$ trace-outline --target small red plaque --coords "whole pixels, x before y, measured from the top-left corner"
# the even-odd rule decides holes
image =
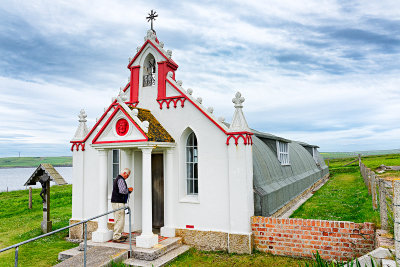
[[[127,131],[128,133],[129,128],[129,124],[127,120],[125,119],[121,119],[117,121],[116,126],[116,131],[118,135],[122,136],[126,135]]]
[[[186,225],[186,228],[193,229],[194,229],[194,225]]]

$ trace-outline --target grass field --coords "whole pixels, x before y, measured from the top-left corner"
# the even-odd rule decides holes
[[[379,212],[372,209],[372,200],[364,183],[359,170],[358,162],[345,167],[342,167],[353,159],[337,159],[330,161],[330,169],[331,179],[307,201],[294,212],[291,217],[294,218],[320,219],[342,221],[365,222],[373,222],[378,226],[380,225]],[[386,157],[380,156],[368,157],[368,161],[372,166],[383,164],[379,162],[393,162],[390,155]],[[400,159],[400,155],[396,155],[397,159]]]
[[[39,195],[40,189],[33,189],[33,210],[28,210],[28,191],[25,190],[0,193],[0,248],[4,248],[22,241],[41,235],[40,224],[42,220],[42,203]],[[224,252],[203,252],[192,248],[188,252],[182,255],[168,266],[278,266],[298,266],[310,261],[305,260],[274,256],[260,252],[256,252],[251,255],[243,255],[231,254]],[[58,253],[77,245],[64,240],[69,231],[65,231],[20,247],[19,256],[19,266],[52,266],[57,263]],[[55,186],[51,187],[51,219],[53,222],[53,230],[58,229],[67,225],[71,216],[71,185],[64,186]],[[15,249],[0,253],[0,267],[13,266]]]
[[[33,206],[32,210],[28,210],[28,190],[25,190],[0,193],[0,247],[4,248],[37,236],[42,234],[40,227],[43,215],[41,198],[39,195],[41,189],[33,189]],[[51,266],[57,263],[58,253],[77,245],[63,240],[68,235],[68,231],[64,231],[56,234],[25,245],[21,246],[19,250],[19,266]],[[51,187],[51,219],[53,223],[53,230],[67,226],[71,217],[71,203],[72,185],[66,185],[64,186],[55,186]],[[0,267],[13,266],[15,249],[12,249],[6,252],[0,253]]]
[[[54,166],[71,166],[72,164],[72,157],[68,157],[66,156],[64,157],[10,157],[0,158],[0,167],[36,167],[40,165],[38,164],[45,163],[49,163],[53,165]]]

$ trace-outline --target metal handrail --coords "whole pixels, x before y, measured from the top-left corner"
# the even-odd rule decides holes
[[[129,255],[132,255],[132,244],[131,221],[131,210],[129,206],[125,206],[108,212],[91,218],[85,220],[56,230],[36,237],[30,239],[13,245],[0,250],[0,253],[9,250],[13,248],[15,248],[15,265],[13,266],[17,267],[18,265],[18,254],[19,246],[29,243],[47,236],[49,236],[64,230],[77,226],[84,223],[84,266],[86,267],[87,241],[87,222],[109,214],[119,210],[128,210],[129,218],[129,242],[130,246],[129,251]]]

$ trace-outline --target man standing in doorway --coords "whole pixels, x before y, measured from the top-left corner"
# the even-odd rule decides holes
[[[133,188],[131,187],[128,188],[125,180],[128,178],[131,172],[129,168],[125,168],[116,178],[113,183],[113,188],[111,200],[113,210],[124,207],[127,202],[129,194],[133,191]],[[114,212],[114,225],[113,242],[123,242],[128,238],[125,236],[121,236],[124,228],[125,218],[125,210],[122,209]]]

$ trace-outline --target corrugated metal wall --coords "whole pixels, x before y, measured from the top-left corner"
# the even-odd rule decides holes
[[[253,136],[253,176],[255,196],[254,194],[255,215],[262,216],[270,216],[291,200],[303,192],[328,173],[328,169],[321,155],[318,153],[318,166],[313,158],[312,154],[303,146],[293,141],[289,145],[289,149],[290,165],[286,166],[282,166],[278,160],[276,150],[273,148],[276,141],[274,140],[261,137]]]

